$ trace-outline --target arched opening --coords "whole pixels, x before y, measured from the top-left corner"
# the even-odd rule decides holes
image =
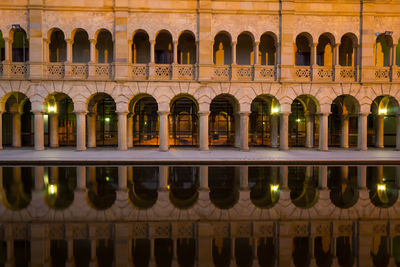
[[[391,256],[390,237],[387,235],[374,235],[372,238],[372,244],[370,253],[372,258],[373,266],[389,266],[390,254]],[[393,265],[397,266],[396,264]]]
[[[342,209],[346,209],[352,207],[357,203],[359,196],[357,180],[357,167],[353,166],[343,166],[339,167],[328,167],[328,187],[331,191],[330,192],[330,199],[333,204],[337,207]]]
[[[4,61],[5,59],[5,52],[6,54],[5,47],[5,41],[3,37],[3,34],[0,30],[0,61]]]
[[[258,56],[259,58],[258,63],[262,65],[275,65],[276,63],[276,36],[268,33],[266,33],[261,36],[259,48],[259,54]]]
[[[331,266],[332,262],[332,245],[331,238],[328,234],[323,236],[319,236],[315,237],[314,242],[314,253],[316,261],[316,265],[319,266]]]
[[[34,135],[33,114],[31,111],[31,103],[27,96],[23,94],[18,92],[19,93],[12,93],[8,98],[5,104],[5,111],[3,114],[2,126],[3,141],[3,145],[8,146],[12,145],[14,147],[29,146],[33,146],[34,142]]]
[[[111,207],[114,203],[116,199],[116,190],[118,187],[118,167],[88,167],[88,177],[87,181],[88,197],[89,204],[96,210],[105,210]]]
[[[304,267],[309,266],[311,259],[311,251],[310,247],[311,247],[310,241],[310,237],[306,236],[301,236],[303,237],[294,237],[293,240],[293,250],[292,254],[293,262],[296,267]]]
[[[360,110],[358,102],[353,96],[349,95],[340,95],[332,102],[331,107],[331,113],[329,116],[328,126],[329,128],[329,146],[339,146],[343,148],[353,147],[357,147],[358,129],[358,116]]]
[[[135,98],[131,101],[129,109],[132,113],[130,115],[128,119],[128,133],[133,135],[132,139],[133,145],[138,146],[159,146],[159,125],[158,106],[157,102],[153,97],[145,95]]]
[[[341,39],[341,43],[339,47],[339,65],[344,66],[355,66],[356,59],[355,54],[355,46],[356,48],[358,42],[357,37],[353,34],[349,33],[344,35]]]
[[[398,235],[397,235],[393,237],[392,250],[392,254],[394,258],[394,260],[397,266],[399,265],[400,261],[400,236]]]
[[[148,34],[144,31],[139,31],[134,34],[131,50],[132,48],[132,63],[135,64],[148,64],[150,61],[150,45],[149,38]]]
[[[250,190],[250,197],[251,201],[256,207],[261,208],[271,208],[279,201],[280,191],[279,171],[279,167],[248,167],[248,181]]]
[[[317,65],[321,66],[325,66],[332,67],[333,65],[333,53],[334,39],[331,33],[325,33],[320,36],[318,41],[317,50]]]
[[[114,266],[114,252],[115,250],[114,245],[114,241],[111,239],[98,239],[96,243],[96,248],[97,266],[100,267],[110,267]]]
[[[236,54],[237,64],[240,65],[253,65],[254,63],[254,52],[253,39],[254,39],[250,34],[246,33],[243,33],[238,36],[236,50]]]
[[[171,34],[167,31],[163,30],[164,31],[159,32],[157,36],[156,35],[155,46],[155,63],[158,64],[172,64],[174,59],[174,54],[173,47],[172,38]]]
[[[173,100],[170,109],[169,124],[170,135],[169,142],[171,146],[194,146],[198,145],[198,110],[197,103],[189,97],[185,96],[176,98],[177,99]]]
[[[82,29],[77,29],[74,35],[74,40],[72,48],[72,61],[76,63],[88,63],[90,60],[90,46],[89,37],[86,31]]]
[[[44,115],[44,123],[45,145],[49,145],[50,147],[67,146],[76,146],[76,116],[74,112],[74,105],[72,99],[67,95],[63,93],[56,93],[49,96],[44,103],[44,107],[46,111]]]
[[[132,249],[131,253],[133,260],[134,267],[135,266],[148,266],[150,260],[151,254],[150,256],[151,244],[151,240],[150,240],[146,238],[136,238],[132,240]]]
[[[57,210],[62,210],[66,209],[73,203],[74,197],[74,192],[76,185],[76,167],[45,167],[44,180],[45,189],[44,192],[44,198],[47,205],[51,208]]]
[[[50,254],[51,262],[52,266],[65,266],[66,262],[68,258],[68,242],[65,240],[60,239],[54,240],[54,239],[50,241]]]
[[[31,241],[28,238],[24,239],[17,239],[13,241],[13,248],[15,263],[14,261],[14,266],[17,267],[21,267],[30,266],[31,262]]]
[[[296,66],[310,66],[311,64],[311,51],[313,42],[312,41],[312,37],[307,33],[301,33],[296,37],[295,50],[295,62]]]
[[[227,95],[219,95],[213,99],[210,105],[209,130],[209,145],[214,146],[238,146],[238,141],[235,140],[239,137],[238,131],[238,125],[239,117],[236,113],[238,110],[238,103],[231,96]]]
[[[134,206],[140,209],[148,209],[152,207],[156,203],[158,196],[159,171],[159,167],[136,167],[128,167],[128,195],[129,199]]]
[[[318,200],[319,193],[318,188],[318,167],[306,166],[308,167],[288,167],[288,184],[290,191],[290,196],[293,204],[298,207],[304,209],[310,208],[314,206]]]
[[[172,262],[173,256],[175,252],[173,246],[173,240],[169,238],[158,238],[154,239],[154,255],[157,266],[162,267],[170,267]]]
[[[195,266],[196,254],[196,240],[193,238],[178,238],[177,241],[177,255],[179,266],[186,267],[191,267]]]
[[[89,265],[91,258],[91,241],[87,239],[74,239],[73,244],[73,253],[75,262],[74,262],[76,267],[80,267],[89,266]]]
[[[208,170],[209,177],[210,199],[213,204],[220,209],[229,209],[233,207],[237,202],[239,198],[239,175],[238,168],[232,167],[209,167]]]
[[[199,175],[199,167],[169,167],[169,186],[170,190],[169,197],[172,204],[176,207],[180,209],[188,209],[192,207],[197,201],[198,197]]]
[[[12,46],[12,62],[25,62],[29,61],[29,41],[26,34],[25,30],[21,28],[16,28],[18,29],[13,30],[12,35],[13,39]]]
[[[213,262],[216,267],[228,267],[230,266],[231,254],[232,249],[231,248],[232,244],[231,243],[231,239],[226,237],[215,237],[214,239],[213,237],[212,250]]]
[[[272,267],[276,266],[278,252],[276,238],[272,237],[263,237],[258,239],[257,246],[257,250],[258,262],[261,267]]]
[[[231,44],[232,44],[231,38],[228,33],[222,32],[215,36],[214,41],[213,50],[213,54],[214,64],[219,65],[231,65],[232,63],[232,48]]]
[[[196,64],[196,42],[194,34],[191,32],[184,31],[180,36],[178,40],[178,64]]]
[[[271,96],[262,95],[254,99],[251,104],[251,113],[249,117],[249,146],[267,146],[278,147],[278,139],[279,117],[280,106],[278,101],[275,97]]]
[[[113,43],[112,34],[107,30],[102,30],[98,33],[97,37],[96,48],[96,61],[99,63],[112,63],[113,61],[113,48],[114,44]]]
[[[15,211],[22,210],[28,207],[31,202],[32,196],[32,190],[34,187],[34,169],[30,167],[3,167],[3,181],[2,188],[3,186],[2,198],[3,204],[9,209]]]
[[[399,110],[399,105],[397,101],[394,97],[387,95],[382,95],[375,98],[371,105],[371,112],[368,116],[367,127],[368,125],[368,137],[367,141],[369,146],[374,146],[379,148],[388,147],[396,147],[396,117]]]
[[[367,188],[370,190],[369,195],[371,201],[374,206],[381,208],[388,208],[393,206],[396,202],[398,198],[398,188],[396,182],[397,176],[396,167],[378,166],[374,167],[370,166],[372,167],[367,167]]]
[[[336,238],[336,255],[338,260],[338,264],[341,266],[354,266],[355,258],[355,239],[353,235],[348,235],[350,236],[340,236]]]
[[[240,267],[251,267],[253,264],[253,244],[252,238],[246,237],[239,237],[234,239],[235,245],[235,250],[234,252],[237,266]]]
[[[116,104],[113,98],[109,95],[105,93],[98,93],[93,96],[89,102],[88,107],[89,110],[87,126],[88,130],[88,147],[105,146],[118,146],[118,117],[116,113]]]
[[[66,43],[64,33],[59,29],[54,29],[51,33],[50,37],[49,50],[49,58],[50,62],[62,62],[66,61]]]
[[[380,67],[386,67],[391,65],[391,52],[393,48],[393,40],[390,34],[384,34],[381,34],[376,38],[374,56],[375,54],[375,61],[374,59],[375,66]]]
[[[289,116],[289,144],[292,146],[304,146],[308,148],[314,147],[314,145],[318,145],[319,136],[318,132],[319,128],[319,120],[317,115],[318,107],[316,101],[309,95],[301,95],[296,98],[293,102],[291,106],[291,113]]]

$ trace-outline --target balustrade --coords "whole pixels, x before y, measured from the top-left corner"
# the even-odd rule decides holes
[[[259,65],[254,67],[254,80],[259,81],[275,81],[276,79],[276,66],[272,65],[263,66]]]
[[[23,62],[13,62],[9,64],[9,74],[10,78],[26,79],[29,75],[29,65]]]
[[[84,63],[73,63],[71,66],[71,78],[80,79],[86,79],[88,76],[88,65]]]
[[[344,82],[353,82],[357,79],[356,74],[355,67],[353,66],[335,66],[335,81]]]
[[[46,67],[47,77],[51,79],[60,79],[64,78],[65,72],[65,67],[63,63],[56,63],[50,62],[46,64]]]
[[[254,70],[253,72],[253,67],[251,66],[233,65],[235,66],[232,66],[232,80],[239,81],[249,81],[253,80],[253,76]]]
[[[391,78],[391,71],[390,67],[375,67],[374,74],[374,76],[376,81],[380,81],[389,82]]]
[[[223,81],[227,81],[230,80],[231,74],[231,69],[229,65],[223,65],[219,66],[214,66],[213,76],[213,80]]]
[[[194,80],[195,78],[195,66],[190,64],[181,64],[177,65],[174,65],[173,68],[174,75],[174,79],[179,80]]]
[[[95,78],[98,79],[111,79],[112,77],[112,67],[110,64],[104,63],[102,64],[99,63],[95,64]]]
[[[147,64],[135,64],[131,65],[131,78],[134,80],[146,80],[148,77],[149,72]]]
[[[156,64],[151,66],[150,67],[150,73],[152,74],[151,77],[152,78],[155,80],[171,80],[172,76],[172,66],[168,64]]]
[[[332,81],[333,79],[333,68],[330,66],[316,66],[318,67],[313,67],[313,81]]]
[[[294,76],[295,80],[302,81],[310,81],[311,79],[311,70],[310,66],[295,66],[293,70],[294,70]]]

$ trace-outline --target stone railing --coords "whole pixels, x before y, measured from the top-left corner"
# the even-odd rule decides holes
[[[95,78],[100,79],[111,79],[112,77],[112,68],[111,64],[105,63],[98,63],[94,65],[95,69]]]
[[[131,70],[130,74],[132,79],[135,80],[146,80],[148,77],[148,68],[147,64],[135,64],[131,65]]]
[[[356,81],[356,70],[354,66],[335,66],[335,81],[342,82],[352,82]]]
[[[172,66],[168,64],[158,64],[150,66],[150,73],[153,75],[150,75],[150,78],[157,80],[171,80],[172,76]]]
[[[276,66],[272,65],[265,65],[267,66],[260,65],[256,65],[254,68],[254,80],[259,81],[272,81],[276,80]]]
[[[219,65],[214,66],[213,76],[212,78],[213,80],[224,81],[229,81],[231,76],[231,69],[229,65]]]
[[[11,62],[9,65],[9,77],[12,78],[24,79],[28,77],[29,75],[29,65],[23,62]]]
[[[253,71],[253,66],[247,65],[232,65],[232,80],[239,81],[252,81],[254,72]]]
[[[176,64],[178,65],[173,65],[173,67],[174,79],[179,80],[195,80],[195,66],[191,64]]]
[[[333,81],[334,74],[332,66],[315,66],[317,67],[313,67],[313,81]]]
[[[71,66],[71,78],[82,79],[86,79],[88,76],[88,65],[85,63],[72,63]]]
[[[310,81],[311,79],[311,67],[309,66],[294,66],[293,71],[294,69],[294,74],[293,76],[295,80],[304,81]]]
[[[60,79],[64,78],[65,74],[65,67],[63,63],[57,62],[48,62],[46,65],[46,69],[47,77],[50,79]]]
[[[374,77],[376,81],[390,81],[391,77],[391,71],[390,67],[375,67],[374,72]]]

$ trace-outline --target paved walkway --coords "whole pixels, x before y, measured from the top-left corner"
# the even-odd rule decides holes
[[[396,151],[392,149],[372,149],[365,151],[334,149],[327,152],[322,152],[317,150],[300,148],[287,151],[280,151],[276,149],[254,148],[247,152],[242,152],[233,148],[223,148],[213,149],[209,151],[199,151],[194,148],[172,149],[167,152],[160,152],[156,149],[146,148],[137,148],[127,151],[119,151],[114,148],[98,148],[80,152],[76,151],[71,148],[60,148],[56,149],[47,149],[43,151],[36,151],[29,149],[8,149],[0,150],[0,164],[4,165],[35,164],[56,165],[97,164],[101,165],[132,164],[171,164],[171,163],[192,165],[197,164],[287,164],[321,164],[325,163],[336,164],[400,164],[400,151]]]

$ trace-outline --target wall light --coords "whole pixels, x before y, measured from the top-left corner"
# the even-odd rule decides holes
[[[381,115],[386,115],[387,113],[387,109],[386,108],[382,108],[378,110],[378,114]]]
[[[271,109],[271,113],[274,114],[279,112],[279,108],[278,107],[274,107]]]
[[[279,189],[279,185],[277,184],[273,184],[269,186],[271,186],[271,191],[273,192],[277,192]]]
[[[105,120],[106,122],[110,122],[110,118],[108,117],[106,117]]]
[[[380,183],[378,183],[377,186],[377,190],[380,191],[386,191],[386,184]]]
[[[301,119],[296,119],[296,122],[299,122],[297,123],[301,122]]]

